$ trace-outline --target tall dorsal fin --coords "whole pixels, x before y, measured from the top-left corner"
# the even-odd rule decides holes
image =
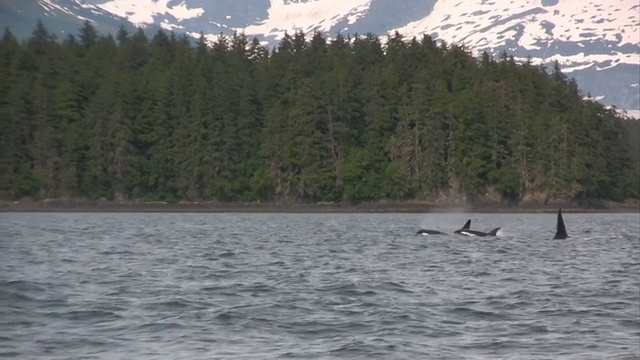
[[[555,234],[553,239],[565,239],[568,237],[565,225],[563,219],[561,209],[559,209],[557,217],[557,225],[556,234]]]
[[[464,225],[462,228],[463,229],[470,229],[471,219],[469,219]]]

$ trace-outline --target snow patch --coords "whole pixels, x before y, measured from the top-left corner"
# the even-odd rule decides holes
[[[57,4],[55,0],[38,0],[38,3],[46,10],[50,12],[52,12],[56,10],[60,11],[69,15],[71,15],[81,20],[88,20],[87,18],[77,15],[68,9],[58,4]],[[49,16],[48,12],[46,15]]]
[[[448,42],[457,42],[476,47],[493,48],[502,45],[498,35],[506,34],[519,41],[520,45],[528,47],[539,40],[545,41],[551,38],[542,23],[550,23],[554,25],[553,32],[557,40],[568,41],[572,39],[597,37],[603,40],[612,41],[620,45],[630,44],[637,47],[640,36],[640,19],[636,10],[637,0],[586,1],[582,2],[566,0],[542,7],[539,0],[497,0],[490,2],[483,0],[470,0],[463,2],[456,0],[438,0],[432,12],[423,18],[389,32],[397,31],[409,37],[437,33],[439,37]],[[474,30],[472,24],[481,24],[480,30]],[[500,10],[509,15],[504,17],[497,14]],[[519,36],[516,25],[523,26]]]
[[[160,23],[161,28],[168,31],[173,31],[177,29],[179,30],[183,30],[185,29],[184,26],[172,24],[168,22],[165,20]]]
[[[281,39],[286,31],[292,32],[300,30],[306,33],[317,31],[324,32],[328,31],[336,24],[345,20],[350,24],[354,23],[367,12],[373,0],[320,0],[296,3],[279,0],[271,0],[267,19],[254,25],[235,29],[248,35],[256,35],[273,36],[277,39]]]
[[[595,65],[592,63],[588,63],[586,64],[568,65],[564,67],[561,69],[564,74],[569,73],[580,70],[586,69],[591,67]]]
[[[548,64],[557,60],[561,66],[567,66],[568,69],[562,68],[562,72],[570,72],[579,70],[593,66],[598,70],[603,70],[608,69],[620,64],[632,64],[637,65],[639,61],[637,54],[627,54],[616,52],[612,52],[609,54],[594,54],[586,56],[583,54],[579,54],[570,56],[554,55],[546,58],[532,57],[530,59],[533,64]],[[524,62],[528,58],[514,57],[515,61]]]
[[[171,15],[179,21],[196,18],[204,14],[204,8],[189,8],[184,0],[175,6],[169,6],[170,0],[139,0],[135,1],[125,0],[112,0],[97,5],[99,8],[122,17],[126,18],[137,26],[143,26],[154,23],[154,16],[159,15]]]
[[[640,109],[621,109],[623,110],[618,109],[618,113],[622,114],[635,119],[636,120],[640,120]]]
[[[88,9],[97,10],[98,8],[92,4],[88,3],[85,1],[79,0],[81,1],[75,1],[76,5],[77,5],[84,9]]]

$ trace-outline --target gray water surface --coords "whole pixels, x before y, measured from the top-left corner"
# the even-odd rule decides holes
[[[636,359],[640,357],[640,229],[638,214],[564,214],[570,239],[553,241],[556,214],[212,214],[4,213],[0,215],[0,356],[24,359],[272,359],[276,358],[385,359]],[[451,235],[426,237],[413,235],[423,226],[451,233],[470,218],[474,230],[502,227],[497,237],[473,238]]]

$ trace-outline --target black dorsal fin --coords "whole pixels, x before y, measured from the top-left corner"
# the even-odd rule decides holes
[[[557,225],[556,234],[555,234],[553,239],[565,239],[568,237],[565,225],[563,219],[561,209],[559,209],[557,217]]]
[[[471,219],[469,219],[464,225],[462,228],[463,229],[468,229],[466,230],[470,229]]]

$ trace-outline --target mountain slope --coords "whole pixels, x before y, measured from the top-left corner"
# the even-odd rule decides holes
[[[396,30],[409,36],[433,35],[446,41],[465,44],[470,49],[487,51],[494,54],[505,50],[519,61],[526,61],[528,57],[535,63],[549,64],[557,59],[565,72],[576,79],[583,89],[596,96],[603,96],[603,84],[609,94],[618,94],[619,99],[613,102],[622,107],[638,109],[638,78],[640,27],[639,15],[640,5],[636,0],[625,0],[601,2],[591,1],[580,6],[571,1],[512,1],[508,0],[478,1],[440,0],[429,15]]]
[[[102,32],[116,28],[124,21],[128,21],[130,26],[142,26],[153,32],[158,28],[187,33],[195,37],[203,33],[213,41],[219,33],[230,34],[236,31],[257,37],[269,46],[275,46],[286,32],[302,31],[308,33],[316,31],[326,32],[328,36],[371,33],[381,36],[395,30],[408,37],[429,34],[444,41],[463,43],[476,54],[487,51],[497,57],[503,50],[522,62],[529,56],[533,62],[550,65],[557,60],[565,73],[575,78],[583,92],[604,102],[625,109],[640,109],[640,97],[638,93],[640,70],[640,4],[635,0],[565,1],[551,0],[402,0],[253,0],[249,1],[221,0],[37,0],[38,7],[19,0],[9,0],[0,5],[0,19],[7,19],[7,9],[21,8],[19,23],[7,21],[9,25],[35,24],[35,18],[44,18],[45,25],[57,18],[76,17],[75,30],[83,19],[91,19]]]
[[[60,39],[64,39],[68,34],[76,34],[84,21],[89,20],[100,33],[115,35],[120,27],[124,26],[127,31],[135,31],[135,26],[126,19],[83,1],[65,1],[43,0],[30,1],[18,0],[2,0],[0,4],[0,23],[7,27],[19,38],[25,38],[31,35],[38,19],[42,21],[48,29]]]

